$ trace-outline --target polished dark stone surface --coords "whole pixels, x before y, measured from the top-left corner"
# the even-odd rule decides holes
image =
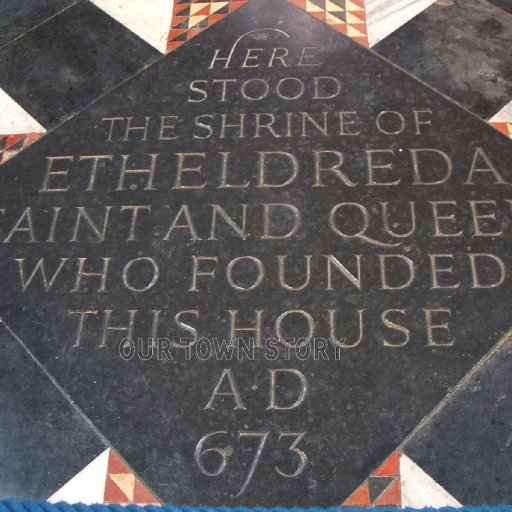
[[[509,13],[512,14],[512,0],[489,0],[491,3],[498,7],[499,7]]]
[[[0,49],[0,86],[48,130],[82,109],[99,96],[160,56],[159,52],[91,3],[82,0],[23,36]]]
[[[374,50],[483,118],[488,119],[512,99],[512,54],[510,50],[510,42],[512,38],[512,16],[485,0],[472,0],[470,8],[465,0],[449,0],[435,3],[375,46]]]
[[[75,0],[2,0],[1,6],[0,27],[0,47],[7,43],[12,39],[18,37],[38,24],[42,22],[73,4]]]
[[[7,332],[4,326],[0,323],[0,357],[1,361],[0,382],[0,408],[2,421],[0,423],[0,451],[2,464],[0,464],[0,499],[12,498],[40,500],[49,497],[105,449],[105,445],[91,427],[36,364],[17,341]]]
[[[282,0],[253,1],[108,94],[2,166],[0,178],[2,296],[0,314],[159,499],[177,504],[318,506],[338,505],[391,453],[462,377],[494,346],[510,326],[510,285],[483,290],[472,286],[469,253],[497,253],[510,268],[510,242],[507,236],[474,236],[469,200],[493,200],[504,231],[510,229],[511,143],[504,136],[389,63]],[[158,337],[189,337],[193,326],[201,337],[229,338],[230,310],[240,310],[237,321],[248,325],[262,309],[262,338],[275,336],[275,323],[282,313],[302,309],[313,317],[318,337],[329,338],[329,310],[337,310],[336,336],[356,345],[358,310],[364,310],[364,337],[355,349],[342,348],[339,360],[330,359],[267,359],[259,348],[253,361],[186,360],[183,348],[173,352],[174,359],[134,357],[125,362],[117,350],[127,330],[109,330],[103,344],[103,327],[111,312],[110,328],[126,328],[130,310],[136,310],[132,339],[154,337],[153,310],[161,310]],[[300,76],[306,87],[303,99],[285,100],[273,94],[259,101],[245,99],[228,87],[229,101],[223,101],[210,81],[208,100],[188,87],[193,80],[267,79],[274,90],[279,80]],[[304,403],[290,411],[269,409],[269,369],[300,370],[309,383]],[[410,148],[443,150],[455,164],[452,178],[444,185],[414,185]],[[300,169],[296,180],[287,187],[258,187],[258,151],[286,151],[295,155]],[[263,239],[262,203],[290,203],[300,209],[303,223],[289,240]],[[340,202],[365,204],[370,218],[369,238],[336,236],[329,227],[329,211]],[[405,255],[417,266],[415,281],[403,290],[382,290],[378,256]],[[235,258],[250,255],[259,259],[267,271],[260,285],[249,291],[236,291],[226,280],[227,265]],[[199,441],[205,434],[220,431],[203,448],[223,447],[227,466],[218,476],[206,476],[193,458]],[[319,124],[324,112],[357,111],[362,125],[346,120],[345,130],[361,135],[339,135],[339,124],[330,119],[328,136],[307,123],[306,136],[301,136],[300,112],[309,112]],[[240,68],[247,48],[262,48],[267,59],[273,47],[289,48],[289,67]],[[237,224],[241,222],[240,204],[247,204],[248,236],[243,240],[220,220],[217,233],[211,234],[211,204],[221,205]],[[321,186],[315,187],[314,150],[344,152],[343,175],[325,171]],[[416,233],[404,238],[384,233],[380,216],[384,201],[394,202],[392,230],[403,235],[410,227],[402,203],[416,201]],[[225,367],[231,369],[245,409],[230,396],[218,396],[212,409],[206,407]],[[276,264],[278,255],[288,255],[286,280],[291,287],[304,281],[305,254],[312,257],[312,282],[300,292],[281,288]],[[216,278],[198,277],[199,292],[191,291],[192,256],[217,257]],[[324,255],[334,255],[354,274],[361,257],[361,291],[335,268],[329,288]],[[313,99],[314,77],[338,77],[342,88],[336,99]],[[224,138],[218,134],[220,114],[247,114],[247,134],[240,139],[232,127]],[[438,152],[421,155],[422,179],[436,181],[445,168]],[[238,37],[253,32],[237,46],[232,68],[207,70],[216,48],[225,56]],[[269,157],[270,183],[284,182],[290,171],[290,158],[276,155]],[[147,174],[128,174],[120,181],[121,155],[129,155],[129,169],[147,169],[152,154],[157,154],[153,187],[147,184]],[[132,129],[149,116],[147,137],[133,129],[123,141],[123,121],[116,123],[109,138],[109,123],[102,118],[133,116]],[[434,237],[431,201],[457,201],[443,213],[442,231],[457,235]],[[428,254],[450,254],[454,258],[440,262],[439,283],[458,287],[432,290]],[[279,399],[289,404],[297,398],[297,377],[285,373],[278,387]],[[43,256],[47,266],[47,291],[38,274],[23,292],[19,265],[24,264],[25,279]],[[449,308],[452,315],[434,314],[432,324],[450,323],[450,335],[440,326],[429,345],[425,309]],[[351,234],[359,232],[361,217],[353,212],[333,216],[338,227]],[[111,257],[103,288],[97,277],[84,277],[77,287],[78,258],[88,258],[83,272],[96,272]],[[285,337],[304,336],[304,318],[295,314],[282,323]],[[375,167],[374,184],[370,184],[366,149],[385,150],[374,164],[385,166],[392,155],[396,168]],[[275,113],[278,138],[265,128],[254,138],[254,112],[263,113],[262,125]],[[165,237],[182,204],[188,204],[195,234],[183,227],[187,217],[181,216],[170,240]],[[227,183],[248,184],[246,188],[221,188],[221,152],[231,152]],[[243,287],[254,281],[254,267],[247,261],[231,275]],[[279,211],[269,224],[274,235],[291,229],[290,215]],[[298,67],[301,49],[318,47],[319,66]],[[403,112],[404,133],[392,135],[401,118],[392,114],[378,131],[374,120],[383,111]],[[183,184],[197,188],[177,189],[177,166],[183,152],[207,153],[183,161]],[[143,206],[131,241],[129,217],[121,207]],[[403,266],[390,266],[390,287],[408,281]],[[91,183],[91,160],[77,157],[113,154],[112,161],[102,160]],[[206,472],[217,473],[220,455],[210,451],[203,460]],[[193,126],[193,117],[214,115],[212,138],[201,124]],[[179,116],[174,140],[172,128],[161,129],[159,116]],[[291,477],[300,467],[300,452],[287,449],[294,440],[309,460],[299,475]],[[268,431],[268,438],[245,489],[261,436]],[[496,266],[478,270],[483,283],[496,281]],[[496,185],[496,174],[481,169],[493,164],[508,184]],[[154,258],[160,273],[154,275],[147,259],[125,266],[137,258]],[[297,82],[286,82],[282,94],[297,95]],[[479,227],[488,235],[496,226],[488,217]],[[46,181],[47,156],[56,157],[52,174]],[[78,311],[88,311],[78,340]],[[77,222],[77,207],[84,207],[89,216]],[[107,207],[111,206],[104,238],[101,229]],[[288,137],[285,112],[295,120]],[[415,129],[413,110],[424,111]],[[475,156],[481,146],[492,162]],[[25,207],[33,208],[31,219],[21,218]],[[467,184],[470,168],[476,169],[473,183]],[[390,308],[396,310],[383,321],[381,315]],[[335,165],[327,152],[324,166]],[[400,186],[381,185],[400,179]],[[453,346],[441,346],[454,336]],[[333,90],[320,87],[320,96]],[[202,164],[201,172],[189,170]]]
[[[405,446],[404,451],[460,502],[469,505],[494,505],[509,502],[511,494],[510,487],[512,476],[510,461],[512,454],[512,412],[509,399],[512,395],[512,381],[510,377],[512,369],[512,341],[508,339],[494,352],[447,402],[425,427],[421,428]]]

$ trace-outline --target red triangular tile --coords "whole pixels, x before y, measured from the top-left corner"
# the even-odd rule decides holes
[[[399,452],[395,450],[370,476],[376,476],[397,477],[399,473]]]
[[[184,44],[185,41],[169,41],[167,45],[167,52],[168,52],[172,51]]]
[[[354,17],[355,17],[361,21],[361,23],[366,23],[366,13],[361,11],[358,11],[354,12],[350,12],[350,15]],[[352,22],[351,24],[353,24]]]
[[[184,33],[186,32],[186,29],[171,29],[169,32],[168,40],[172,40]]]
[[[353,36],[352,39],[362,45],[362,46],[369,47],[369,44],[367,36]]]
[[[104,501],[106,503],[125,503],[130,501],[128,497],[125,494],[109,476],[107,476],[105,484]]]
[[[120,458],[114,451],[115,450],[110,449],[109,453],[109,457],[107,469],[107,474],[112,473],[118,473],[116,474],[125,473],[132,473],[132,471]]]
[[[206,27],[202,28],[192,28],[188,30],[187,35],[187,40],[188,40],[194,37],[200,33],[205,30]]]
[[[44,134],[45,133],[32,133],[28,135],[27,140],[27,146],[35,142],[41,138]]]
[[[182,23],[187,20],[188,20],[189,17],[187,16],[174,16],[172,20],[172,24],[170,28],[175,27],[181,23]]]
[[[26,137],[26,134],[16,134],[14,135],[9,135],[6,142],[5,147],[6,149],[11,147],[15,144],[20,141],[25,137]]]
[[[153,495],[141,481],[137,478],[135,481],[134,494],[134,503],[149,503],[160,504],[159,500]]]
[[[391,483],[387,489],[381,494],[374,504],[376,506],[401,506],[401,482],[397,479]]]
[[[173,10],[173,14],[176,15],[178,14],[187,8],[189,5],[188,3],[184,3],[182,4],[175,4]]]
[[[326,13],[325,11],[316,12],[318,11],[308,11],[309,14],[323,21],[325,21],[325,17]]]
[[[344,34],[348,33],[347,32],[347,29],[346,24],[330,24],[329,26]]]
[[[366,482],[360,486],[343,504],[343,506],[357,506],[370,507],[370,500],[368,483]]]
[[[504,122],[491,122],[492,126],[506,135],[508,135],[508,123]]]
[[[206,15],[207,17],[210,13],[210,4],[206,4],[206,6],[202,8],[195,12],[194,12],[193,16]]]
[[[229,11],[230,13],[234,11],[240,7],[245,4],[245,0],[243,1],[234,1],[230,2],[229,7]]]
[[[209,20],[209,25],[212,25],[216,23],[228,15],[226,14],[211,14]]]
[[[367,27],[365,23],[350,23],[347,25],[349,25],[354,28],[360,32],[364,34],[366,34],[367,30]]]

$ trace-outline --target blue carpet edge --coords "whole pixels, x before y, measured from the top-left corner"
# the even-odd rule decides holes
[[[217,507],[205,506],[184,506],[164,505],[160,506],[148,505],[143,507],[136,505],[124,505],[112,504],[106,505],[102,504],[86,505],[81,503],[71,504],[65,502],[51,503],[43,501],[39,502],[28,500],[21,501],[12,499],[0,500],[0,512],[127,512],[247,512],[339,512],[341,508],[346,512],[357,512],[374,510],[380,512],[388,512],[422,510],[426,512],[432,511],[449,512],[512,512],[512,505],[505,504],[492,506],[466,506],[458,508],[450,507],[435,508],[429,507],[420,509],[389,507],[367,508],[350,507],[333,507],[327,508],[315,507],[305,508],[295,507],[291,508],[281,507],[229,507],[221,506]]]

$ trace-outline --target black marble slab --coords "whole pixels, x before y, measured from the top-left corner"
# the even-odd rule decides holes
[[[0,49],[0,86],[39,122],[48,129],[63,121],[83,108],[99,96],[160,56],[159,52],[90,2],[82,0],[4,47]]]
[[[0,322],[0,358],[1,362],[0,381],[0,455],[2,463],[0,467],[0,499],[12,498],[41,500],[49,497],[107,448],[102,440],[76,409],[43,372]]]
[[[467,108],[487,120],[512,99],[512,54],[510,50],[510,41],[512,37],[512,16],[487,0],[472,0],[470,8],[465,0],[450,0],[435,3],[372,48],[377,52]]]
[[[510,483],[512,479],[512,470],[510,463],[512,448],[512,416],[510,404],[512,393],[512,382],[510,376],[512,368],[512,343],[510,337],[503,341],[497,349],[475,372],[447,402],[438,413],[405,444],[404,452],[416,462],[461,503],[472,505],[488,504],[493,505],[509,502],[511,498]]]
[[[73,4],[75,0],[3,0],[1,5],[0,28],[0,47],[7,43],[12,39],[21,35],[35,26],[49,18]]]
[[[160,500],[176,504],[317,506],[339,505],[387,457],[509,329],[512,142],[490,126],[383,59],[283,0],[254,0],[132,78],[2,166],[0,174],[1,316]],[[233,337],[257,340],[254,352],[225,353],[218,344]],[[310,336],[310,353],[285,348]]]
[[[510,0],[489,0],[491,3],[498,7],[499,7],[509,13],[512,14],[512,1]]]

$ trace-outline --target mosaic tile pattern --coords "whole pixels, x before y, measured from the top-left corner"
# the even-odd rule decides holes
[[[512,101],[506,105],[499,111],[490,118],[489,123],[497,129],[512,139]]]
[[[343,506],[367,507],[372,506],[401,506],[401,488],[399,466],[399,452],[395,451],[371,474],[351,496],[344,501]]]
[[[167,51],[174,50],[209,27],[213,25],[246,3],[246,0],[213,1],[181,0],[176,0],[174,4],[172,21],[167,43]]]
[[[27,133],[21,134],[0,135],[0,164],[5,162],[35,142],[45,134],[43,133]]]
[[[243,5],[247,0],[232,0],[224,2],[215,1],[177,0],[174,5],[172,23],[168,41],[167,50],[172,51],[184,43]],[[365,5],[365,0],[289,0],[290,2],[304,10],[316,18],[323,21],[333,28],[368,47]]]
[[[395,451],[343,502],[342,506],[365,507],[376,507],[391,506],[403,508],[409,507],[420,509],[426,507],[461,507],[460,503],[400,449]]]
[[[512,138],[512,122],[491,122],[491,125],[509,137]]]
[[[288,0],[293,4],[299,7],[318,19],[322,20],[334,29],[350,37],[364,46],[368,46],[368,40],[366,20],[365,0]]]
[[[150,505],[161,505],[160,501],[153,495],[143,483],[112,449],[110,449],[106,476],[104,496],[104,504],[117,503],[123,505],[136,504],[140,506]]]
[[[173,4],[172,0],[154,0],[144,4],[139,0],[132,2],[128,5],[118,0],[92,0],[123,25],[128,33],[132,31],[162,51],[172,51],[244,4],[248,0],[229,0],[225,2],[199,0],[178,0]],[[415,20],[408,21],[411,17],[427,8],[431,1],[415,2],[408,0],[365,0],[336,0],[289,0],[310,14],[364,45],[368,45],[368,36],[372,45],[401,25],[415,24]],[[10,6],[2,20],[5,24],[11,23],[15,25],[22,22],[26,23],[26,28],[30,28],[31,19],[25,5],[21,11],[18,7]],[[173,11],[170,31],[161,43],[160,27],[169,17],[169,8]],[[507,127],[502,124],[497,128],[509,135]],[[493,2],[504,10],[502,16],[507,16],[505,7],[498,2]],[[141,22],[141,9],[144,9],[144,27]],[[30,102],[21,101],[23,109],[29,106]],[[39,38],[39,45],[46,46],[44,39]],[[39,23],[44,22],[44,17],[34,18]],[[60,17],[66,15],[64,13],[56,15],[57,23]],[[162,11],[159,23],[157,9]],[[51,110],[55,110],[55,105],[47,105]],[[32,5],[30,13],[36,12]],[[407,50],[402,44],[402,52]],[[70,2],[62,4],[65,8]],[[2,58],[0,47],[0,63]],[[74,95],[80,95],[77,90]],[[152,29],[147,28],[148,23]]]
[[[97,503],[107,504],[116,503],[124,505],[135,504],[141,506],[150,505],[160,505],[161,503],[149,490],[145,484],[136,476],[132,470],[117,454],[112,448],[108,448],[99,455],[52,495],[47,500],[52,503],[63,501],[74,503],[78,502],[91,505]]]

